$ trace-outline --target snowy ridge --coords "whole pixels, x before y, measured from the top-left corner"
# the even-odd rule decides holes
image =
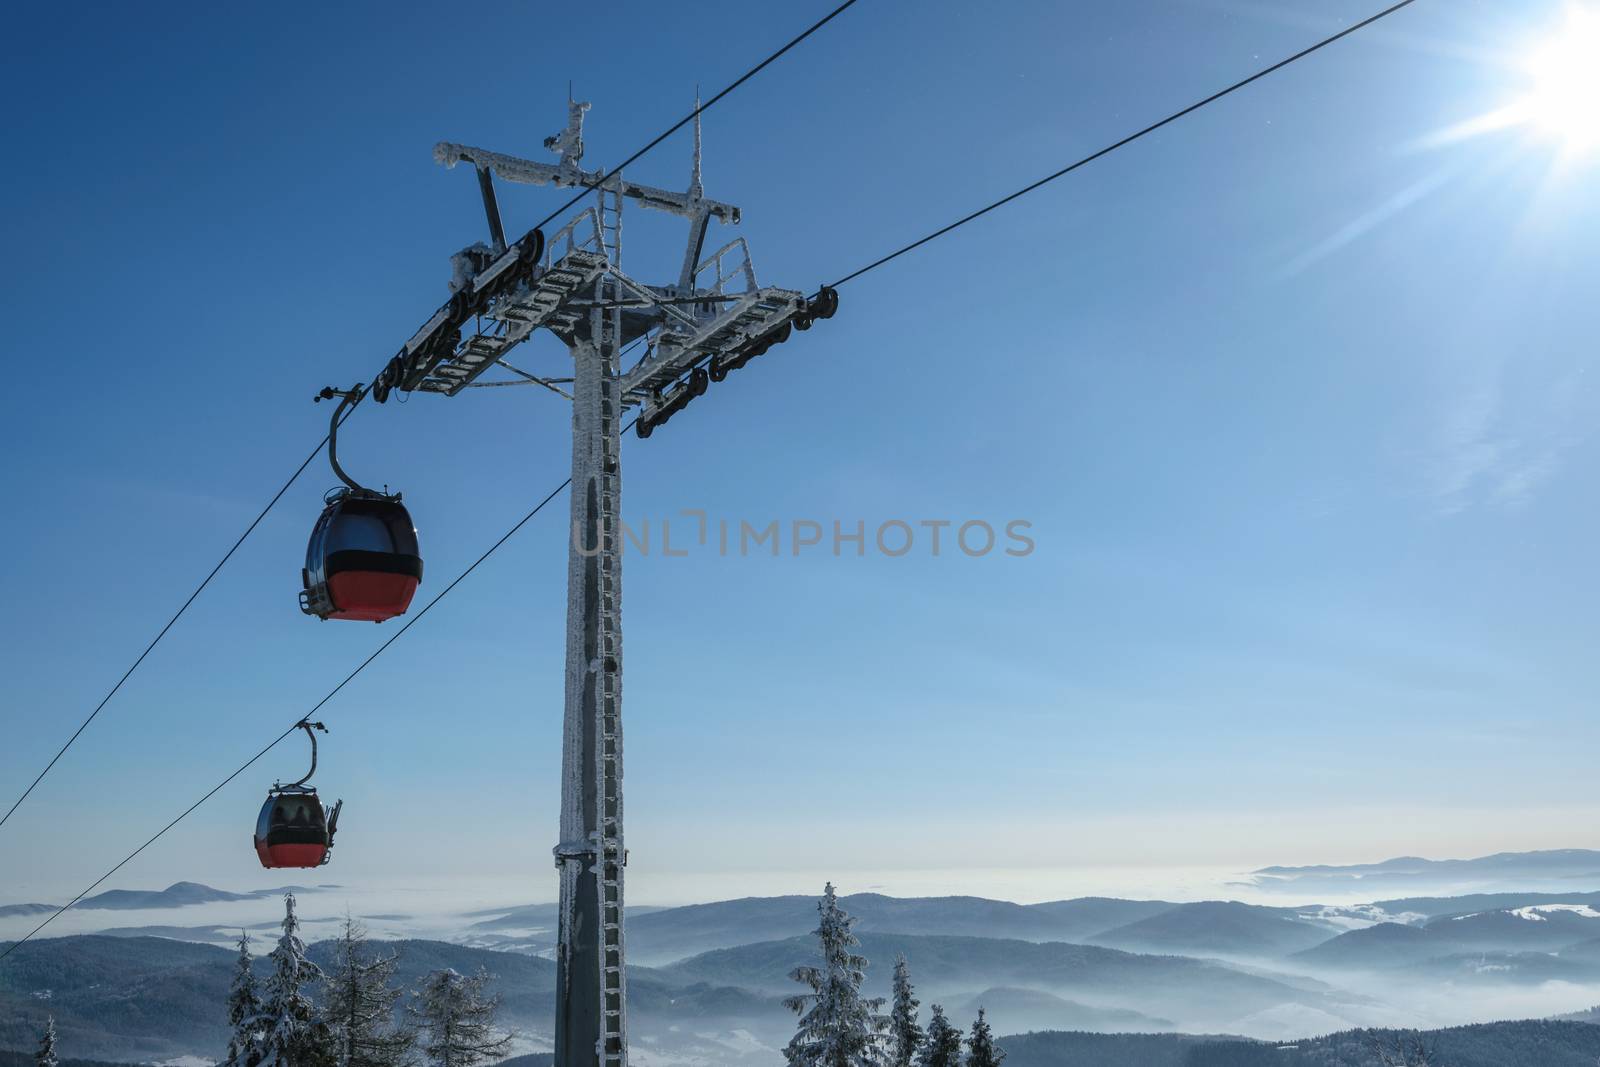
[[[1583,919],[1600,919],[1600,912],[1588,904],[1538,904],[1492,912],[1477,912],[1451,917],[1451,921],[1461,921],[1491,914],[1508,914],[1524,920],[1545,922],[1551,914],[1570,914]]]

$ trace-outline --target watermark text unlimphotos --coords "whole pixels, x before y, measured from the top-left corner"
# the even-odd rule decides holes
[[[888,519],[870,526],[866,519],[823,521],[801,518],[753,523],[746,519],[712,518],[702,509],[683,509],[676,517],[639,520],[635,525],[619,520],[617,532],[621,551],[672,558],[708,553],[724,556],[782,556],[823,555],[864,557],[871,554],[894,558],[913,555],[983,557],[993,554],[1016,558],[1030,556],[1036,548],[1030,520],[1017,519],[994,523],[983,519]],[[575,522],[572,528],[572,542],[582,556],[595,556],[602,550],[596,532],[586,535]]]

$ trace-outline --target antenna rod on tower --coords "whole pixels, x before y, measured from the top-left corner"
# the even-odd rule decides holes
[[[696,90],[693,139],[693,158],[690,185],[688,192],[691,199],[700,199],[703,193],[702,176],[702,154],[701,99],[698,84]]]

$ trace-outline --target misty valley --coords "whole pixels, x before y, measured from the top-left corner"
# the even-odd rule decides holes
[[[960,1029],[984,1013],[1012,1067],[1081,1064],[1379,1064],[1379,1034],[1426,1033],[1437,1064],[1594,1064],[1600,1051],[1600,939],[1600,893],[1548,888],[1600,867],[1600,855],[1575,851],[1525,854],[1510,873],[1542,888],[1520,892],[1500,886],[1491,892],[1401,896],[1335,905],[1079,898],[1026,905],[975,897],[902,898],[865,892],[837,898],[865,960],[863,998],[891,998],[895,961],[903,959],[924,1017],[934,1004]],[[112,891],[79,903],[80,914],[94,914],[94,930],[21,944],[0,978],[0,1048],[22,1056],[52,1019],[63,1062],[213,1063],[223,1058],[231,1037],[227,1005],[243,930],[255,948],[250,970],[266,980],[288,890],[296,895],[306,956],[321,972],[332,970],[349,899],[338,887],[284,887],[237,894],[181,882],[163,891]],[[627,925],[630,1040],[637,1063],[777,1065],[796,1030],[794,969],[818,963],[818,896],[789,895],[633,911]],[[394,1012],[405,1012],[431,974],[486,975],[485,991],[499,1003],[494,1028],[511,1058],[549,1055],[555,992],[555,905],[541,904],[461,912],[424,924],[384,911],[353,915],[380,930],[365,950],[393,960]],[[1256,873],[1256,895],[1327,887],[1353,875],[1349,869],[1267,869]],[[1438,875],[1413,863],[1373,875],[1373,885],[1432,885]],[[52,907],[32,902],[0,906],[7,931]],[[394,936],[412,925],[426,936]]]

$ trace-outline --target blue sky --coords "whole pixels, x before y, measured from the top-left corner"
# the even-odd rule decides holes
[[[1029,520],[1038,548],[1026,558],[652,555],[626,561],[629,845],[635,900],[703,898],[918,870],[918,887],[983,890],[978,871],[1006,867],[1009,894],[1051,897],[1051,868],[1336,861],[1585,845],[1593,816],[1596,462],[1600,169],[1524,127],[1437,138],[1526,91],[1516,55],[1560,23],[1561,5],[1420,2],[1394,18],[845,288],[838,317],[762,357],[625,456],[625,512],[636,523],[695,507],[735,521]],[[430,147],[443,138],[535,157],[563,121],[566,86],[590,102],[586,165],[617,162],[823,10],[713,2],[678,20],[623,2],[613,25],[502,3],[464,23],[440,8],[357,5],[296,13],[199,5],[26,11],[5,42],[7,366],[0,410],[4,489],[5,804],[33,776],[324,430],[316,388],[370,377],[445,294],[449,253],[483,235],[471,173],[434,166]],[[908,4],[866,0],[706,115],[706,191],[739,206],[763,282],[809,289],[1371,12],[1352,1]],[[565,581],[564,502],[536,520],[331,704],[320,786],[348,802],[331,881],[524,879],[528,899],[552,898]],[[332,477],[320,462],[289,495],[0,836],[4,899],[67,897],[291,722],[387,636],[390,628],[309,621],[294,607],[305,537]],[[341,456],[357,475],[403,488],[421,533],[431,596],[566,474],[567,412],[549,393],[513,388],[362,408],[348,425]],[[263,883],[247,839],[264,786],[303,763],[297,742],[277,750],[118,875],[118,885]],[[676,272],[675,230],[631,213],[625,267],[652,281]],[[681,188],[689,171],[686,133],[629,169],[637,180]],[[551,190],[501,186],[508,227],[519,232],[562,202]],[[562,354],[542,344],[524,362],[555,370]]]

